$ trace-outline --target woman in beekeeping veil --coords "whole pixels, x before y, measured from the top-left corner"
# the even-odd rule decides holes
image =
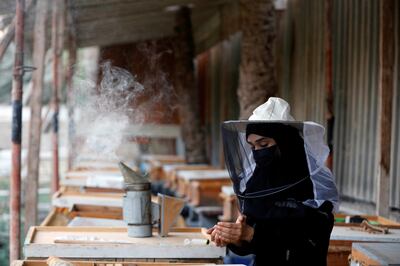
[[[256,108],[249,120],[227,121],[222,124],[222,132],[226,165],[231,177],[238,200],[241,214],[235,223],[220,222],[208,231],[213,241],[220,246],[226,246],[238,255],[256,254],[255,265],[325,265],[330,236],[333,226],[333,211],[337,211],[339,202],[337,190],[331,172],[325,165],[329,150],[323,139],[325,129],[317,123],[295,121],[290,114],[290,108],[287,102],[279,98],[271,97],[267,102]]]

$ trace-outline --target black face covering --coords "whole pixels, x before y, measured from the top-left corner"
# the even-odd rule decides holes
[[[261,149],[255,150],[252,151],[254,160],[257,166],[260,167],[264,167],[271,163],[276,155],[277,147],[278,146],[275,145]]]

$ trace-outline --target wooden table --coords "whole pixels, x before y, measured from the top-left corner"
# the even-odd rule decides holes
[[[230,185],[231,182],[228,170],[216,169],[210,170],[180,170],[176,172],[178,183],[178,188],[177,193],[181,196],[186,196],[188,200],[193,206],[206,205],[221,205],[219,197],[220,192],[222,186]]]
[[[363,231],[357,230],[358,226],[334,226],[333,230],[331,234],[330,244],[328,252],[328,266],[343,266],[348,265],[348,257],[351,252],[351,247],[353,243],[377,242],[384,243],[400,243],[400,229],[390,229],[388,234],[373,234]]]
[[[220,263],[227,252],[225,247],[218,247],[212,242],[206,245],[207,236],[204,229],[198,228],[176,228],[166,237],[159,237],[155,232],[153,237],[145,238],[131,238],[127,236],[127,227],[31,227],[25,240],[24,247],[24,253],[26,258],[31,259],[39,259],[51,256],[66,258],[73,258],[78,260],[93,259],[100,259],[130,261],[140,259],[152,261],[172,261],[191,262],[198,261],[216,263]],[[199,244],[186,244],[186,241],[192,242],[195,239],[203,243]]]
[[[400,243],[355,243],[352,245],[351,258],[351,265],[375,266],[380,265],[400,265]]]

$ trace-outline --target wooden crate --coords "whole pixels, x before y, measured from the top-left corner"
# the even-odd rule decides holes
[[[127,236],[127,227],[31,227],[27,235],[24,245],[24,253],[26,258],[31,259],[36,259],[45,258],[52,256],[82,260],[89,259],[118,259],[124,261],[129,261],[141,259],[157,261],[161,260],[168,261],[203,260],[206,262],[219,263],[226,252],[226,248],[218,247],[212,242],[208,244],[195,245],[185,244],[185,240],[200,239],[206,240],[209,236],[205,233],[205,229],[199,228],[174,228],[167,237],[159,237],[154,231],[154,236],[149,238],[131,238]]]
[[[230,184],[230,178],[229,174],[227,170],[217,169],[212,169],[208,170],[179,170],[176,174],[178,186],[177,189],[177,193],[181,196],[189,196],[190,190],[190,183],[194,181],[214,181],[218,180],[226,184],[226,183]]]
[[[165,164],[167,165],[163,165],[161,171],[161,175],[165,181],[165,186],[171,189],[177,190],[177,172],[183,170],[205,170],[216,169],[216,168],[210,165],[202,164],[194,164],[190,165],[186,164],[175,164],[173,165],[169,164]]]
[[[223,208],[223,213],[219,218],[220,221],[235,222],[240,213],[237,198],[235,194],[232,186],[224,186],[221,188],[221,192],[219,195],[222,200]]]
[[[222,205],[220,196],[221,188],[224,186],[232,184],[230,179],[218,179],[216,180],[197,180],[189,182],[188,201],[194,206],[220,206]]]
[[[355,243],[352,245],[351,258],[352,265],[374,266],[381,265],[400,265],[400,243]]]
[[[351,252],[351,247],[353,243],[377,242],[384,243],[400,243],[400,229],[390,229],[389,234],[372,234],[364,231],[360,231],[358,226],[334,226],[331,236],[329,248],[328,253],[328,266],[348,266],[348,259]]]
[[[90,218],[110,219],[115,220],[122,220],[122,208],[120,207],[103,206],[89,205],[75,205],[71,208],[54,207],[52,210],[40,225],[43,226],[67,226],[75,217]]]

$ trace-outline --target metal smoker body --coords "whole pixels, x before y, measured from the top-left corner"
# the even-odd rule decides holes
[[[128,237],[152,237],[152,226],[154,218],[158,218],[157,208],[152,207],[151,196],[151,184],[147,177],[140,175],[125,165],[124,163],[120,162],[119,165],[121,171],[124,178],[124,188],[126,192],[123,198],[123,218],[128,226]],[[152,214],[152,209],[154,210]]]
[[[141,175],[128,167],[120,161],[119,166],[124,179],[124,188],[126,192],[123,198],[123,218],[128,227],[128,237],[152,237],[152,228],[154,224],[158,223],[158,235],[163,237],[167,236],[172,226],[174,221],[181,211],[184,205],[184,200],[172,197],[166,195],[158,194],[158,204],[151,201],[151,183],[147,176]]]

